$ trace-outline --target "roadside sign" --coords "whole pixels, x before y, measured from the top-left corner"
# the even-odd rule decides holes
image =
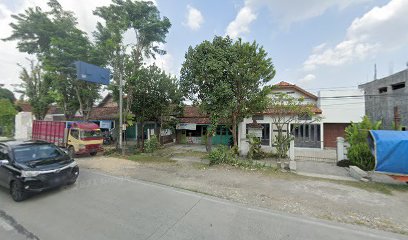
[[[100,67],[95,65],[80,61],[76,61],[75,64],[77,75],[77,79],[80,80],[106,85],[109,85],[110,76],[110,72],[109,69]]]

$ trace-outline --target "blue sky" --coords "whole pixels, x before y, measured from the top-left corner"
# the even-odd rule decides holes
[[[156,64],[177,76],[188,46],[194,46],[205,40],[210,40],[216,35],[230,35],[235,38],[240,37],[247,41],[256,41],[266,49],[273,60],[277,73],[272,83],[283,81],[294,83],[314,92],[322,88],[352,87],[373,79],[374,69],[376,63],[379,77],[405,69],[408,58],[408,33],[405,29],[408,24],[408,0],[311,0],[307,1],[299,0],[280,1],[276,0],[225,0],[221,1],[211,0],[156,0],[157,5],[163,16],[167,16],[173,24],[167,37],[167,43],[164,47],[168,54],[156,60]],[[15,43],[2,43],[0,45],[0,73],[3,77],[0,82],[8,84],[18,82],[18,69],[16,62],[24,63],[24,55],[13,49]],[[73,11],[77,14],[80,27],[89,33],[93,31],[97,18],[90,13],[96,6],[109,4],[109,0],[90,1],[68,0],[60,0],[63,7]],[[38,5],[45,8],[45,1],[29,0],[3,0],[0,4],[0,26],[2,38],[11,32],[7,25],[10,13],[16,13],[29,6]]]

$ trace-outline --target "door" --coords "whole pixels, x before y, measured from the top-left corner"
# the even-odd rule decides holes
[[[321,133],[321,129],[320,124],[292,124],[291,127],[291,131],[295,139],[294,141],[295,143],[295,147],[308,148],[320,148],[321,146],[321,139],[320,135]]]
[[[6,187],[8,187],[8,180],[10,173],[9,169],[8,169],[4,166],[0,166],[0,185]],[[0,145],[0,160],[10,160],[7,149],[5,146]]]

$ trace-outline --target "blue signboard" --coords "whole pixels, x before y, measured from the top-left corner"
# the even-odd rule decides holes
[[[80,61],[76,61],[75,63],[77,75],[77,79],[86,81],[105,85],[109,85],[110,76],[110,72],[109,69],[99,67],[95,65]]]

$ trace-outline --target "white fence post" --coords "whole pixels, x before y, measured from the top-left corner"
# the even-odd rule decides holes
[[[345,142],[344,138],[340,137],[337,137],[337,161],[340,161],[345,159],[346,158],[345,155],[345,148],[344,144]]]
[[[296,167],[295,154],[295,147],[294,140],[293,138],[290,142],[289,155],[289,159],[290,159],[289,163],[289,167],[290,171],[296,171]]]

